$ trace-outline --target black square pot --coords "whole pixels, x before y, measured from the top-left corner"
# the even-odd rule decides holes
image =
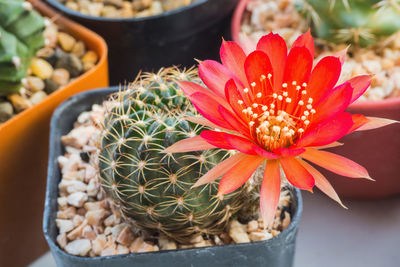
[[[89,16],[67,8],[57,0],[44,0],[51,6],[64,15],[101,35],[107,42],[109,49],[109,59],[110,83],[114,85],[133,80],[139,71],[153,71],[165,66],[179,65],[189,67],[195,64],[194,58],[203,60],[208,59],[217,59],[219,54],[219,48],[222,42],[222,37],[228,40],[230,39],[230,25],[231,15],[238,0],[200,0],[186,7],[168,11],[155,16],[138,18],[110,18]]]
[[[47,186],[43,224],[44,234],[58,266],[93,266],[100,267],[104,266],[133,267],[159,267],[163,266],[186,267],[223,266],[229,267],[236,266],[244,267],[248,266],[285,267],[291,267],[293,263],[297,231],[302,210],[302,201],[300,191],[296,189],[291,191],[293,201],[291,207],[292,221],[289,227],[277,236],[269,240],[250,243],[174,250],[101,257],[80,257],[67,254],[56,245],[56,239],[58,232],[55,222],[57,211],[58,185],[61,179],[61,173],[57,161],[58,156],[63,155],[64,151],[60,138],[72,129],[73,125],[80,113],[90,110],[93,104],[101,104],[109,94],[119,90],[115,88],[102,89],[89,91],[73,96],[58,107],[54,113],[51,121],[50,146],[48,169]]]

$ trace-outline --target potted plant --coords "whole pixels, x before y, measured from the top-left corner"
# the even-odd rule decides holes
[[[247,35],[254,39],[270,30],[279,32],[285,35],[288,40],[294,38],[302,31],[310,27],[316,36],[317,53],[324,56],[327,51],[337,52],[351,44],[348,50],[349,63],[344,63],[344,72],[341,79],[357,73],[374,74],[371,87],[362,98],[362,100],[352,103],[348,110],[352,112],[377,117],[383,116],[398,121],[400,117],[399,77],[400,73],[399,64],[400,54],[398,45],[400,38],[398,21],[390,18],[398,16],[397,4],[392,2],[376,1],[331,1],[329,5],[324,1],[262,1],[242,0],[237,8],[232,23],[232,34],[235,41],[243,43]],[[396,138],[392,138],[392,134],[399,126],[395,125],[388,128],[379,129],[377,139],[374,132],[360,132],[344,137],[342,142],[352,144],[330,149],[331,151],[339,153],[355,159],[369,169],[372,177],[377,181],[373,183],[364,183],[357,179],[349,180],[337,175],[330,175],[332,182],[341,196],[348,198],[376,198],[385,197],[400,193],[400,184],[397,180],[397,175],[400,170],[397,163],[400,156],[399,151],[400,144]],[[387,167],[382,168],[382,161],[378,155],[371,153],[369,149],[382,151],[391,160]],[[245,8],[259,10],[252,15]]]
[[[263,37],[258,44],[259,49],[247,55],[237,43],[224,41],[220,51],[222,64],[211,60],[200,62],[198,76],[195,71],[181,72],[176,69],[164,69],[157,73],[147,73],[139,77],[129,87],[114,94],[101,106],[92,103],[101,103],[112,90],[90,92],[76,96],[63,104],[56,112],[52,120],[47,193],[44,220],[44,233],[59,266],[93,265],[144,266],[164,266],[168,264],[179,266],[230,265],[250,266],[262,264],[269,266],[292,266],[296,231],[301,205],[298,189],[312,190],[316,186],[334,200],[343,205],[327,179],[309,162],[348,177],[371,179],[366,169],[349,159],[322,150],[340,145],[337,140],[351,132],[377,128],[394,121],[344,112],[348,105],[359,97],[368,87],[369,77],[357,77],[334,88],[341,69],[342,57],[326,57],[312,70],[315,43],[308,32],[297,39],[288,54],[285,42],[279,35],[271,34]],[[322,69],[330,74],[321,78],[319,73]],[[290,198],[285,192],[289,186]],[[92,112],[86,112],[92,104]]]
[[[9,11],[6,6],[14,4],[23,8],[16,8],[13,12],[17,10],[22,13],[20,17],[11,12],[1,15],[1,28],[9,34],[3,34],[3,42],[15,42],[14,34],[20,30],[25,34],[37,30],[36,36],[39,50],[44,46],[44,39],[41,33],[48,34],[50,26],[52,31],[56,28],[60,31],[82,41],[88,52],[90,50],[98,55],[98,61],[91,69],[77,77],[44,98],[43,80],[34,74],[30,74],[28,58],[34,56],[33,52],[29,55],[12,55],[14,62],[9,64],[4,62],[4,49],[0,53],[1,60],[0,75],[1,84],[0,88],[2,108],[6,107],[6,118],[3,109],[0,128],[0,156],[2,163],[0,167],[1,217],[8,219],[1,222],[0,232],[4,240],[9,240],[0,246],[1,265],[26,265],[45,252],[47,247],[44,239],[40,234],[42,205],[46,172],[46,165],[45,160],[48,156],[48,136],[50,116],[56,106],[73,94],[95,87],[107,85],[107,48],[105,42],[96,34],[58,15],[52,10],[39,1],[1,1],[1,12]],[[29,107],[9,119],[9,112],[18,112],[8,101],[21,101]],[[14,66],[14,63],[20,64],[19,72],[15,79],[11,82],[4,66]],[[35,91],[29,91],[33,88],[23,86],[27,77],[31,77],[35,84]],[[20,189],[24,196],[25,201],[20,201],[13,192]],[[41,98],[31,102],[28,95],[35,93]],[[4,47],[12,54],[13,45],[7,43]],[[49,19],[47,21],[32,10],[32,8]],[[21,87],[25,88],[23,92],[17,92]],[[30,216],[29,223],[25,220],[26,216]],[[25,22],[29,18],[34,18],[29,23]],[[32,49],[28,44],[25,51]],[[20,257],[10,257],[18,253]],[[8,100],[11,96],[18,99]],[[11,23],[5,27],[3,23]],[[27,94],[26,98],[21,94]],[[25,240],[22,244],[19,240]]]
[[[238,0],[226,0],[212,1],[208,0],[186,1],[128,1],[128,16],[124,17],[123,11],[119,13],[118,6],[123,10],[122,1],[109,1],[105,5],[90,1],[86,1],[87,8],[79,8],[77,1],[67,1],[76,5],[68,4],[64,1],[46,0],[47,3],[66,16],[98,33],[106,40],[109,47],[110,77],[111,84],[119,84],[133,79],[140,70],[153,71],[165,66],[176,65],[193,66],[193,58],[218,58],[218,46],[222,36],[229,36],[229,19]],[[161,3],[171,6],[165,13]],[[115,16],[106,15],[112,8]],[[148,11],[146,6],[152,4]],[[186,7],[185,3],[192,3]]]

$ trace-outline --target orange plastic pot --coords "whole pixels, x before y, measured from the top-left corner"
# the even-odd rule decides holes
[[[340,196],[344,198],[352,198],[365,199],[380,198],[400,194],[400,124],[396,124],[379,129],[362,132],[356,132],[347,136],[341,140],[346,145],[329,150],[349,158],[353,160],[367,168],[372,178],[376,180],[375,182],[368,181],[363,179],[350,179],[321,170],[332,183]],[[378,101],[358,102],[354,103],[349,107],[348,111],[355,114],[361,114],[376,117],[382,117],[400,121],[400,97]],[[236,8],[231,25],[233,39],[238,43],[244,43],[240,35],[240,31],[243,14],[245,11],[247,3],[253,0],[241,0]]]
[[[40,1],[36,0],[29,0],[37,10],[46,16],[52,18],[60,28],[77,38],[85,42],[88,47],[99,55],[99,62],[95,67],[64,87],[53,93],[42,102],[19,114],[0,126],[0,266],[25,266],[43,253],[48,249],[42,233],[42,216],[44,204],[48,151],[49,129],[50,118],[54,109],[62,102],[74,94],[93,88],[108,86],[107,49],[105,41],[99,36],[93,32],[61,16]]]

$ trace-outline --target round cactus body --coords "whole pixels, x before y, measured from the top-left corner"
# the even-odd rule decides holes
[[[20,89],[21,80],[26,76],[26,72],[29,66],[31,58],[35,55],[36,51],[44,45],[44,40],[43,31],[45,26],[44,19],[34,10],[29,2],[18,0],[0,0],[0,88],[0,95],[5,95],[9,93],[16,92]]]
[[[381,0],[330,0],[329,2],[325,0],[298,0],[296,5],[301,14],[312,18],[314,32],[319,37],[326,40],[337,43],[348,42],[363,46],[367,46],[376,42],[380,36],[388,36],[400,30],[400,1],[396,0],[391,1]]]
[[[196,71],[180,72],[176,69],[166,69],[156,74],[146,75],[131,85],[129,90],[122,91],[114,95],[112,99],[112,108],[106,117],[104,133],[102,139],[99,160],[100,175],[104,189],[120,206],[123,215],[132,219],[138,225],[148,230],[159,231],[180,242],[187,242],[194,236],[201,233],[212,234],[220,233],[225,226],[230,216],[241,208],[244,201],[242,197],[245,187],[241,188],[232,193],[222,196],[218,195],[218,183],[214,182],[203,186],[192,188],[198,179],[222,160],[230,156],[228,152],[218,149],[185,153],[169,154],[161,153],[165,148],[182,139],[197,135],[206,127],[185,120],[185,116],[195,115],[195,109],[183,95],[177,84],[178,80],[198,80]]]

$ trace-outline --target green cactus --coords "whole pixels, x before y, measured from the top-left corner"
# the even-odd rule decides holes
[[[44,46],[44,39],[43,32],[45,25],[44,18],[40,16],[37,12],[33,10],[31,4],[27,2],[19,0],[0,0],[0,95],[6,95],[13,92],[17,92],[21,86],[21,80],[26,76],[26,72],[29,66],[31,58],[33,57],[38,49]]]
[[[143,75],[126,90],[115,94],[112,99],[113,108],[106,116],[99,157],[100,175],[104,189],[120,206],[123,215],[134,220],[137,225],[148,230],[161,232],[181,243],[185,243],[198,234],[218,234],[225,227],[229,217],[240,209],[244,203],[243,194],[247,188],[243,187],[234,192],[223,196],[218,196],[218,183],[216,182],[195,188],[191,188],[200,177],[230,154],[219,149],[186,153],[169,154],[161,153],[165,148],[182,139],[199,134],[206,127],[185,120],[185,115],[195,115],[196,111],[178,87],[177,82],[181,80],[200,82],[196,70],[181,72],[176,69],[165,69],[156,74]]]
[[[336,43],[350,42],[362,46],[367,46],[373,44],[383,36],[388,36],[400,30],[400,0],[329,0],[329,4],[326,0],[297,0],[296,6],[300,13],[307,17],[312,19],[313,30],[316,35],[321,38]]]

